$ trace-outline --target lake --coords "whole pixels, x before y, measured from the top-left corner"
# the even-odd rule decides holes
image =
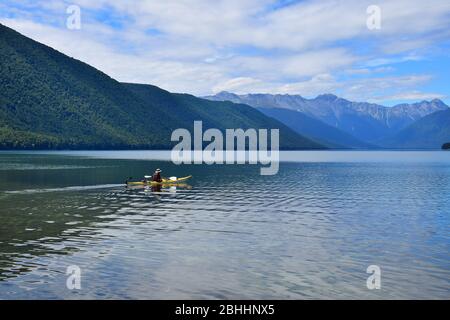
[[[0,299],[258,299],[399,299],[450,299],[450,152],[307,151],[282,153],[279,174],[272,176],[260,176],[260,165],[175,165],[168,161],[168,152],[146,151],[75,151],[71,152],[0,152]],[[126,188],[123,183],[127,177],[141,178],[159,167],[165,176],[193,176],[186,186],[165,188],[156,192],[146,188]],[[81,289],[69,290],[66,285],[68,266],[78,266],[81,271]],[[381,269],[381,289],[368,290],[366,281],[370,275],[366,271],[371,264]]]

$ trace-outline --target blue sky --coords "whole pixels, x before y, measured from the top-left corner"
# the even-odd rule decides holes
[[[92,65],[120,81],[150,83],[171,91],[207,95],[224,90],[239,93],[286,93],[312,97],[324,93],[333,93],[351,100],[376,102],[387,105],[439,98],[450,105],[450,2],[430,0],[426,1],[410,0],[383,1],[329,0],[316,1],[230,0],[178,0],[174,1],[138,0],[123,1],[119,0],[77,0],[15,1],[3,0],[0,4],[0,22],[36,40]],[[70,5],[80,6],[81,29],[69,29],[66,25],[69,15],[65,12]],[[367,8],[374,3],[380,11],[380,28],[372,30],[367,27]]]

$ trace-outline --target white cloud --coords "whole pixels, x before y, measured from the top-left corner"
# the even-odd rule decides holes
[[[400,63],[410,61],[416,61],[423,60],[424,58],[415,54],[409,54],[409,55],[397,57],[378,58],[370,60],[365,63],[365,66],[370,67],[375,67],[388,65]]]
[[[409,92],[419,85],[426,83],[432,79],[432,75],[410,75],[406,76],[397,76],[373,77],[365,79],[349,80],[344,87],[342,91],[342,96],[350,100],[359,101],[380,102],[388,100],[394,100],[389,98],[390,97],[399,96],[405,92]]]
[[[236,93],[240,93],[252,91],[257,87],[261,87],[263,83],[262,81],[248,77],[239,77],[228,80],[213,87],[213,92],[216,93],[223,91],[231,91]]]
[[[442,32],[449,28],[448,15],[450,11],[450,4],[437,0],[422,1],[418,0],[376,1],[381,10],[382,28],[378,31],[368,30],[366,26],[367,13],[366,8],[374,2],[370,0],[350,0],[343,2],[331,0],[325,1],[303,1],[275,11],[267,9],[276,2],[269,0],[218,0],[213,3],[208,0],[182,0],[170,1],[136,0],[127,2],[116,0],[106,1],[99,1],[114,7],[118,11],[131,15],[140,28],[158,28],[169,35],[180,39],[185,38],[192,42],[201,42],[220,46],[251,45],[262,48],[304,50],[331,45],[337,41],[361,37],[381,39],[385,41],[418,35],[422,38],[424,34]],[[77,0],[81,6],[92,7],[91,1]],[[416,41],[416,45],[422,45],[421,41]],[[408,39],[414,43],[414,38]],[[98,1],[94,6],[99,7]]]
[[[300,94],[306,97],[313,97],[324,92],[333,92],[342,87],[345,84],[338,82],[331,74],[318,74],[307,80],[285,84],[278,82],[266,82],[258,79],[242,77],[237,78],[226,81],[214,87],[212,92],[216,93],[222,91],[230,91],[238,94],[255,93],[263,93],[268,92],[280,94]]]
[[[280,87],[279,92],[282,93],[292,94],[299,93],[306,97],[311,97],[316,96],[325,92],[335,92],[345,84],[337,81],[332,75],[328,74],[319,74],[306,81],[292,83],[283,85]]]

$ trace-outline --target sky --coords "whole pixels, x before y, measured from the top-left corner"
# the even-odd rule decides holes
[[[388,105],[413,102],[438,98],[450,105],[450,0],[393,0],[383,1],[345,0],[298,1],[282,0],[95,0],[25,0],[19,1],[1,0],[0,5],[0,22],[35,40],[91,65],[120,81],[152,84],[173,92],[183,92],[201,96],[227,91],[240,94],[251,93],[296,94],[309,98],[325,93],[332,93],[352,101],[366,101]]]

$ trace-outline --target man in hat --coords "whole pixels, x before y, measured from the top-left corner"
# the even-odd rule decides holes
[[[152,177],[152,181],[157,182],[162,182],[161,173],[161,171],[158,167]]]

